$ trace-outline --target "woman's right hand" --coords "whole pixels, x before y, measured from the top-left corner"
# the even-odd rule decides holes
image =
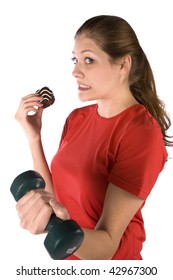
[[[70,218],[70,217],[66,208],[57,201],[56,200],[52,194],[48,192],[43,189],[35,189],[37,190],[32,190],[27,193],[17,202],[16,207],[20,221],[21,227],[28,230],[32,233],[35,234],[39,234],[44,232],[50,218],[53,213],[55,213],[55,215],[61,219],[66,220]]]
[[[17,111],[15,115],[15,118],[20,124],[24,130],[27,137],[30,143],[31,142],[40,139],[41,130],[42,124],[42,120],[43,106],[41,102],[42,101],[42,97],[40,97],[35,94],[29,94],[21,99],[21,101]],[[34,114],[29,114],[30,111],[34,112]]]

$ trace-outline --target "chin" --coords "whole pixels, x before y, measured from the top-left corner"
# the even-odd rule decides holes
[[[78,95],[79,99],[81,102],[94,101],[96,100],[96,98],[88,95],[85,93],[79,93]]]

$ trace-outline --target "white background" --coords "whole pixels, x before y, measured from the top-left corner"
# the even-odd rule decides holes
[[[26,279],[15,275],[15,270],[22,265],[28,267],[39,266],[44,268],[53,267],[57,265],[67,265],[67,261],[56,262],[51,260],[43,246],[44,236],[34,236],[20,228],[19,222],[15,208],[15,202],[9,190],[13,180],[19,173],[32,168],[32,163],[27,142],[22,130],[16,122],[14,116],[22,96],[33,92],[43,86],[48,86],[55,92],[56,104],[44,111],[42,132],[45,151],[49,164],[57,149],[62,129],[65,119],[71,110],[82,105],[78,100],[76,84],[71,74],[73,66],[71,60],[73,44],[73,37],[77,29],[86,19],[99,14],[113,14],[124,18],[129,22],[136,32],[140,42],[149,59],[155,76],[158,94],[165,102],[167,110],[173,120],[172,83],[172,69],[173,61],[172,52],[173,48],[172,31],[173,22],[171,1],[167,0],[163,1],[115,0],[92,1],[68,0],[59,1],[51,0],[10,0],[0,0],[0,125],[1,194],[0,207],[1,234],[0,238],[1,274],[5,280],[11,275],[11,279]],[[169,274],[169,260],[173,250],[172,207],[173,160],[171,158],[166,165],[146,203],[143,213],[147,237],[142,253],[144,259],[141,263],[160,267],[164,276]],[[173,149],[168,149],[170,158],[173,154]],[[55,277],[44,277],[39,279],[55,279]],[[102,263],[97,261],[97,266],[103,267]],[[37,279],[36,275],[30,279]],[[173,133],[173,129],[170,129],[170,134]]]

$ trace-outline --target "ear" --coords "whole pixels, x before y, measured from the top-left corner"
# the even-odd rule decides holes
[[[126,73],[130,71],[132,62],[131,56],[129,55],[125,55],[127,56],[122,57],[121,61],[121,65],[120,70],[122,70],[124,72],[125,70]]]

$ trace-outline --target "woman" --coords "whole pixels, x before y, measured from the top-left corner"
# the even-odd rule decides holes
[[[80,248],[69,259],[105,259],[138,260],[142,259],[141,253],[142,245],[145,240],[145,231],[141,211],[167,159],[166,145],[173,145],[166,133],[171,124],[170,120],[165,111],[164,106],[157,96],[153,74],[146,56],[142,49],[132,28],[125,20],[119,17],[102,15],[94,17],[86,21],[78,30],[75,36],[73,55],[74,68],[73,73],[78,85],[78,93],[81,101],[97,101],[95,104],[76,109],[67,118],[58,150],[52,161],[50,171],[47,163],[41,141],[41,119],[43,111],[41,98],[32,93],[23,98],[16,114],[16,118],[24,129],[28,139],[32,154],[34,167],[44,178],[46,182],[46,190],[31,191],[18,202],[17,207],[22,227],[35,234],[43,232],[53,211],[62,219],[70,218],[76,220],[84,230],[84,240]],[[27,116],[31,110],[36,113],[31,116]]]

